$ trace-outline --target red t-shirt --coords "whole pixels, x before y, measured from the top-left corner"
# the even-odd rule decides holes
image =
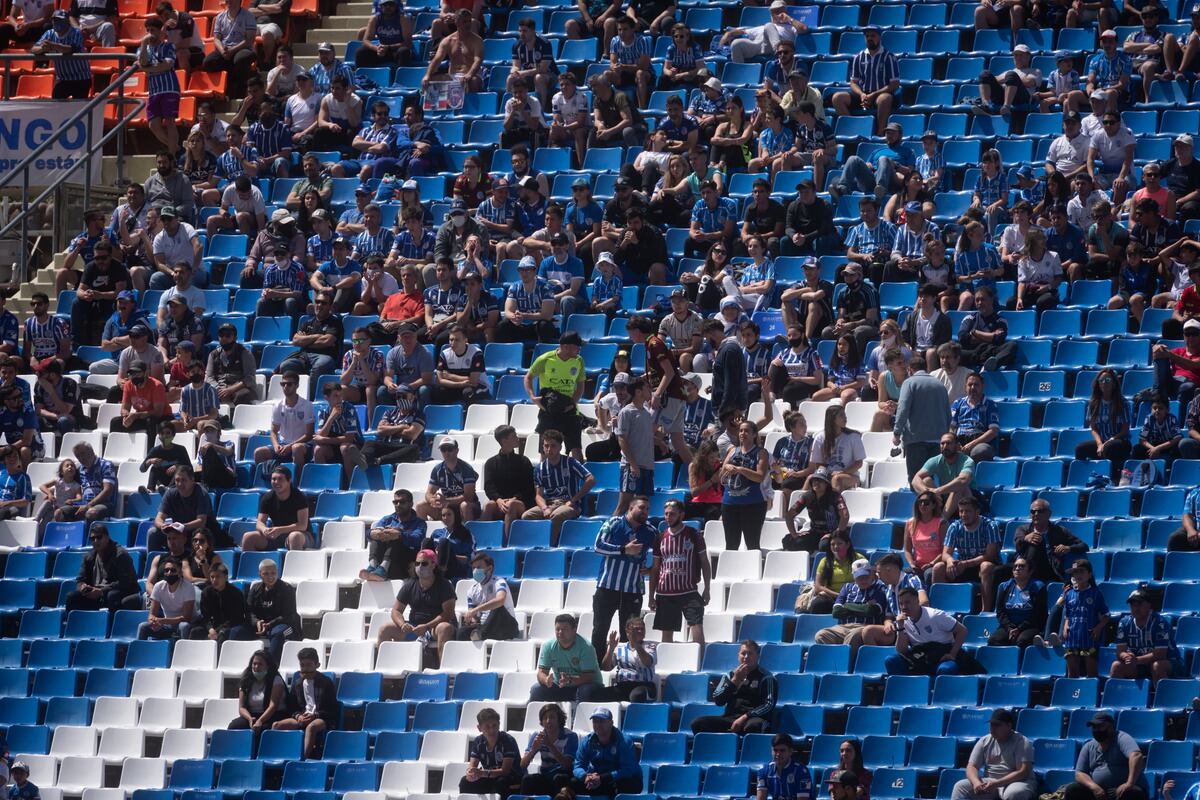
[[[168,402],[166,392],[162,382],[148,375],[141,387],[137,387],[132,380],[126,380],[123,388],[122,399],[123,405],[128,405],[132,411],[139,412],[151,411],[160,415],[166,412]]]
[[[1185,379],[1192,382],[1196,382],[1200,381],[1200,373],[1192,371],[1178,365],[1174,367],[1174,375]],[[1189,353],[1186,346],[1182,347],[1172,348],[1170,352],[1179,356],[1190,359],[1196,359],[1200,358],[1200,353]]]
[[[1195,286],[1188,286],[1182,291],[1174,309],[1186,319],[1195,318],[1200,318],[1200,295]]]
[[[388,297],[383,306],[380,315],[382,320],[406,320],[424,314],[424,302],[422,294],[418,292],[412,295],[403,292],[399,292]]]

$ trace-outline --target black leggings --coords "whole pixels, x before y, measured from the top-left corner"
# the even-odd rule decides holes
[[[1111,461],[1111,478],[1114,486],[1118,483],[1126,460],[1130,458],[1132,450],[1132,445],[1128,439],[1109,440],[1102,448],[1098,448],[1094,440],[1090,440],[1077,445],[1075,452],[1076,458],[1085,460],[1100,459],[1107,459]]]
[[[747,550],[760,550],[761,533],[768,509],[767,501],[759,503],[745,504],[722,504],[721,516],[724,529],[727,550],[738,550],[744,535]]]
[[[782,397],[790,406],[795,407],[802,401],[809,399],[817,387],[812,385],[789,380],[788,368],[776,365],[772,365],[769,369],[768,376],[773,394],[777,397]]]
[[[716,733],[726,733],[731,731],[735,717],[714,715],[699,717],[692,721],[691,728],[693,733],[711,732]],[[746,724],[742,733],[764,733],[768,731],[769,725],[767,720],[759,717],[751,717]]]
[[[1042,629],[1037,627],[1028,627],[1020,628],[1017,638],[1013,640],[1009,638],[1009,630],[999,625],[990,635],[988,645],[993,646],[1004,646],[1015,645],[1023,649],[1031,645],[1035,637],[1042,634]]]

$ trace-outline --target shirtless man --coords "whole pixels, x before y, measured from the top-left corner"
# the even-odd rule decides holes
[[[456,78],[462,79],[466,91],[475,92],[484,90],[480,74],[484,53],[483,40],[473,31],[471,11],[463,9],[458,12],[457,31],[443,38],[439,44],[422,81],[422,88],[427,88],[431,81],[446,81]],[[437,72],[443,63],[448,61],[449,70]]]

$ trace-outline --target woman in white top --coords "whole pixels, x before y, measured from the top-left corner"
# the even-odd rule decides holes
[[[196,588],[191,582],[184,580],[182,561],[177,558],[171,557],[164,560],[158,569],[162,579],[149,591],[150,611],[148,620],[138,626],[138,639],[188,639],[190,625],[196,619]]]
[[[286,716],[286,687],[267,651],[259,650],[254,653],[240,679],[238,716],[227,727],[232,730],[252,730],[256,737],[264,730],[269,729],[274,722]]]
[[[1033,229],[1028,233],[1023,256],[1018,263],[1018,283],[1014,303],[1015,310],[1036,307],[1039,312],[1056,307],[1058,301],[1058,287],[1063,275],[1062,266],[1058,254],[1047,249],[1045,232],[1039,229]]]
[[[1008,269],[1018,265],[1023,253],[1028,235],[1033,228],[1031,223],[1032,213],[1032,206],[1026,201],[1022,200],[1017,202],[1012,208],[1013,220],[1004,230],[1000,238],[999,248],[1002,261]]]
[[[861,433],[847,428],[846,410],[840,405],[831,405],[825,409],[824,429],[814,436],[810,458],[810,466],[826,466],[831,474],[833,488],[839,492],[859,486],[859,471],[866,457]]]

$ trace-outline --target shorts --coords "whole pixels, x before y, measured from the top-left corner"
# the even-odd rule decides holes
[[[152,95],[147,99],[147,119],[154,119],[159,118],[175,120],[179,117],[180,103],[180,97],[178,93],[171,92]]]
[[[273,22],[269,22],[256,25],[258,36],[272,35],[277,39],[281,39],[283,36],[283,31],[279,25]]]
[[[690,626],[702,624],[704,613],[704,606],[700,596],[696,591],[687,594],[675,595],[657,595],[654,625],[654,630],[676,632],[680,630],[682,621]]]
[[[963,583],[980,584],[980,571],[978,567],[972,567],[965,570],[961,569],[957,571],[953,582],[958,583]]]
[[[638,477],[633,476],[627,464],[621,464],[619,488],[620,492],[648,497],[654,494],[655,490],[653,464],[649,467],[640,467],[640,473]]]
[[[1187,676],[1187,669],[1181,660],[1173,658],[1169,660],[1171,667],[1171,673],[1166,677],[1173,678],[1182,678]],[[1152,670],[1151,666],[1139,665],[1137,676],[1140,679],[1150,679]]]
[[[1095,658],[1098,654],[1098,648],[1094,647],[1083,648],[1073,647],[1069,647],[1064,650],[1064,656],[1072,656],[1084,658]]]
[[[666,434],[682,433],[685,410],[685,405],[683,400],[676,398],[667,398],[657,414],[656,422]]]

